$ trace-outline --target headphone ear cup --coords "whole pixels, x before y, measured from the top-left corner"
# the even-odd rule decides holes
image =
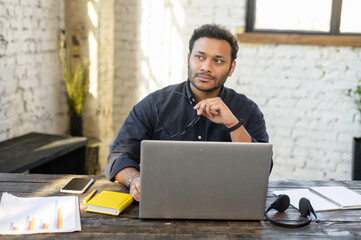
[[[290,200],[288,195],[280,194],[282,195],[279,195],[275,202],[274,201],[273,208],[276,210],[280,212],[284,212],[288,208],[290,204]]]
[[[306,198],[301,198],[299,202],[299,210],[301,214],[302,217],[306,217],[311,215],[311,206],[310,201]]]
[[[289,197],[286,195],[279,195],[277,199],[271,204],[267,210],[264,215],[267,221],[268,221],[272,224],[280,227],[291,228],[300,228],[305,226],[311,223],[312,219],[311,215],[311,211],[315,216],[316,220],[316,222],[318,222],[316,214],[312,207],[311,203],[310,202],[307,198],[301,198],[299,202],[299,210],[303,218],[304,217],[308,217],[306,218],[308,219],[303,222],[295,224],[282,222],[283,221],[277,221],[273,219],[268,216],[268,211],[272,208],[276,209],[277,211],[282,212],[286,210],[289,207],[290,201]]]

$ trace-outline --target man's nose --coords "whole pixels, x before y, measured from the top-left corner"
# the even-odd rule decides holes
[[[212,69],[212,61],[209,59],[208,59],[204,61],[203,62],[201,67],[201,71],[206,72],[213,72],[211,71]]]

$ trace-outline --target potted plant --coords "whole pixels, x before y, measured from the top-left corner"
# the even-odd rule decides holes
[[[353,150],[352,171],[352,179],[355,180],[361,180],[361,137],[354,137],[353,140]],[[361,78],[355,88],[347,90],[347,96],[351,97],[352,98],[358,112],[359,112],[360,116],[360,124],[361,122]]]
[[[62,31],[60,35],[60,47],[59,52],[61,67],[65,83],[66,91],[70,114],[71,115],[70,122],[70,134],[74,136],[83,136],[82,121],[82,115],[85,102],[89,89],[89,82],[88,77],[89,63],[82,58],[81,54],[80,47],[76,50],[71,51],[67,46],[65,32]]]

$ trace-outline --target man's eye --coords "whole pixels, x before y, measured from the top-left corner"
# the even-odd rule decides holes
[[[203,59],[203,57],[199,55],[194,56],[198,59]]]
[[[215,62],[218,63],[223,63],[223,61],[219,59],[216,59]]]

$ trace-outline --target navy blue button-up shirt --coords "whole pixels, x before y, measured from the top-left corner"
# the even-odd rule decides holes
[[[103,170],[105,175],[109,180],[114,181],[114,175],[125,167],[133,167],[140,170],[140,144],[142,140],[173,140],[196,141],[222,141],[231,142],[230,134],[225,125],[214,123],[203,116],[198,116],[193,107],[196,103],[190,91],[189,80],[180,84],[172,85],[152,93],[135,105],[119,131],[115,139],[111,143],[109,147],[110,153],[108,157],[108,164]],[[267,133],[263,115],[256,104],[244,95],[237,93],[233,90],[223,86],[219,96],[237,118],[245,120],[243,125],[251,137],[253,142],[268,142],[269,138]]]

